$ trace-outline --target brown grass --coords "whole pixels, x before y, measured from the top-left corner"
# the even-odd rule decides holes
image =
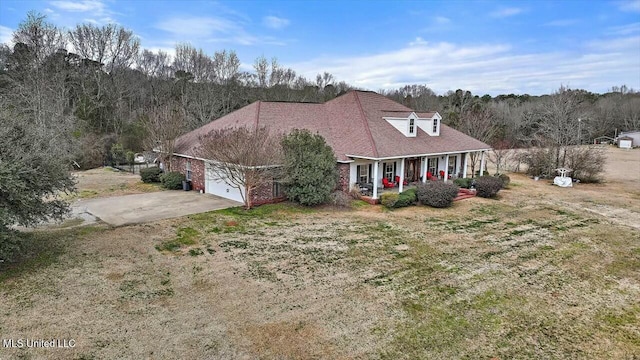
[[[74,172],[74,176],[77,182],[77,193],[69,195],[69,198],[92,198],[112,196],[117,196],[158,191],[164,190],[157,184],[148,184],[142,182],[139,175],[119,171],[115,171],[110,168],[97,168],[92,170]]]
[[[412,207],[385,212],[378,205],[337,212],[325,207],[312,211],[284,204],[260,207],[253,211],[229,210],[125,227],[60,230],[30,234],[37,244],[62,244],[47,262],[26,262],[24,271],[17,265],[0,278],[0,331],[5,338],[74,338],[79,342],[75,349],[0,349],[0,357],[75,358],[362,359],[538,358],[627,359],[640,355],[640,232],[634,226],[640,204],[628,195],[635,182],[609,182],[562,189],[515,174],[510,189],[501,191],[497,200],[475,198],[462,201],[447,209]],[[155,247],[185,235],[192,235],[191,241],[176,251],[158,251]]]

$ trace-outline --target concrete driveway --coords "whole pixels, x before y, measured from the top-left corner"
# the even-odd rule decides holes
[[[203,194],[193,191],[162,191],[158,192],[93,199],[82,199],[73,204],[74,212],[81,213],[88,213],[111,225],[118,226],[129,224],[134,224],[188,215],[242,205],[242,203],[208,194]]]

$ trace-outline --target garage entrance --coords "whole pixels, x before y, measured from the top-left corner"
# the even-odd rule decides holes
[[[213,176],[213,170],[208,162],[205,162],[205,192],[211,194],[239,202],[243,202],[241,191],[237,189],[226,183],[225,181],[217,179]]]

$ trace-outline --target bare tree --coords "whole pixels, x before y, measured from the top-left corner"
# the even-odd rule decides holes
[[[202,147],[197,155],[203,158],[212,159],[209,176],[214,179],[223,181],[240,191],[246,209],[252,208],[254,191],[260,188],[270,185],[274,180],[280,177],[282,161],[282,150],[280,142],[280,137],[270,133],[269,129],[265,127],[253,128],[239,127],[241,128],[229,128],[213,131],[201,138]]]
[[[0,107],[16,108],[41,139],[49,144],[50,152],[54,151],[61,157],[64,153],[67,157],[73,152],[76,141],[70,135],[74,125],[73,117],[69,113],[69,85],[67,79],[69,72],[64,40],[59,29],[47,22],[44,15],[30,12],[27,17],[13,34],[14,50],[12,54],[8,55],[6,73],[2,78],[3,85],[0,89]]]
[[[552,149],[555,155],[555,167],[563,166],[566,161],[567,151],[567,146],[572,145],[578,145],[581,139],[581,123],[582,119],[590,118],[591,114],[582,106],[582,100],[578,93],[566,88],[562,87],[539,106],[535,113],[538,121],[537,140],[538,145]]]
[[[264,89],[268,87],[269,68],[269,64],[267,59],[263,56],[256,58],[253,66],[256,74],[258,87]]]
[[[488,159],[496,168],[496,174],[500,174],[509,167],[509,163],[514,159],[515,153],[514,149],[507,142],[501,142],[493,146],[493,150],[488,153]]]
[[[177,103],[170,103],[160,106],[151,108],[143,118],[143,124],[146,134],[144,143],[146,148],[151,150],[158,151],[163,162],[167,166],[167,170],[171,171],[171,163],[169,160],[174,151],[176,138],[182,134],[184,130],[184,119],[183,114]]]
[[[528,166],[527,172],[531,175],[552,176],[555,172],[555,168],[566,167],[573,169],[573,176],[585,181],[597,181],[599,174],[603,171],[604,157],[600,148],[588,146],[581,146],[582,126],[582,120],[592,118],[591,105],[584,102],[583,94],[579,91],[573,91],[562,86],[558,91],[540,103],[531,115],[536,121],[537,127],[534,133],[537,147],[531,149],[522,155],[522,159]]]
[[[90,24],[81,24],[68,32],[68,38],[74,50],[82,59],[84,65],[82,69],[83,73],[79,78],[79,86],[82,97],[83,105],[88,107],[94,116],[90,116],[82,119],[91,123],[93,127],[103,132],[113,132],[121,136],[125,126],[132,121],[131,111],[133,99],[138,89],[132,76],[132,65],[136,62],[140,47],[140,42],[133,32],[125,29],[119,25],[111,24],[100,27]]]
[[[457,129],[462,132],[468,135],[486,143],[490,142],[493,138],[496,132],[496,128],[493,122],[493,112],[489,108],[482,106],[478,106],[462,113],[459,119]],[[475,176],[475,168],[480,159],[480,155],[476,152],[473,152],[469,155],[472,177]],[[481,176],[484,169],[480,169]]]
[[[324,74],[317,74],[316,79],[316,86],[320,89],[324,89],[327,85],[332,84],[333,84],[335,79],[334,79],[333,75],[327,72],[322,73]]]
[[[78,54],[83,57],[97,62],[103,64],[105,72],[110,73],[116,68],[130,67],[135,61],[139,51],[140,43],[132,31],[127,30],[120,26],[113,24],[109,24],[102,27],[98,27],[91,24],[80,24],[73,30],[68,33],[71,43]]]

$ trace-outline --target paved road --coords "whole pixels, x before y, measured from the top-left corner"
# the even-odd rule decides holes
[[[83,213],[88,213],[111,225],[117,226],[140,223],[188,215],[242,205],[241,203],[208,194],[203,194],[193,191],[163,191],[157,192],[113,197],[92,199],[82,199],[73,204],[74,212]]]

